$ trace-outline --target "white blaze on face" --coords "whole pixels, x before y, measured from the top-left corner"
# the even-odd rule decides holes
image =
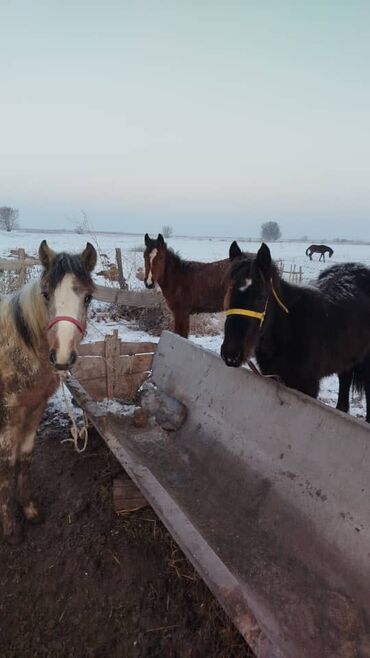
[[[61,282],[55,290],[54,296],[55,316],[68,316],[81,321],[83,305],[83,298],[74,289],[74,276],[71,274],[66,274]],[[76,334],[80,334],[79,329],[71,322],[62,320],[55,325],[58,347],[56,353],[56,362],[59,364],[67,364],[70,359],[71,352],[74,348],[74,342]]]
[[[239,291],[243,292],[248,289],[251,285],[252,283],[252,279],[248,278],[246,278],[245,283],[243,286],[239,287]]]
[[[148,274],[147,279],[147,284],[151,285],[153,283],[152,270],[152,264],[154,259],[157,255],[158,251],[155,247],[150,253],[149,256],[150,265]]]

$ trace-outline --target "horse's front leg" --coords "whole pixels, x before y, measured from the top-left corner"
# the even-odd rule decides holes
[[[0,435],[0,519],[2,526],[4,539],[9,543],[16,544],[22,540],[22,528],[17,518],[16,499],[16,479],[15,475],[16,447],[15,438],[10,430],[8,429]]]
[[[189,313],[183,310],[173,309],[174,321],[174,332],[179,335],[185,338],[188,338],[190,321],[189,317]]]
[[[346,371],[338,375],[339,380],[339,384],[338,399],[336,407],[337,409],[347,413],[349,412],[349,403],[350,389],[352,381],[353,375],[353,370],[349,370],[351,371]]]
[[[31,490],[30,468],[36,433],[38,427],[45,407],[44,403],[31,413],[28,417],[23,430],[23,434],[20,441],[18,449],[17,478],[17,499],[22,509],[25,519],[32,523],[38,523],[42,522],[43,518],[32,499]]]

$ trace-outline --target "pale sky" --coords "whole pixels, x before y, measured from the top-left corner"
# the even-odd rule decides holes
[[[370,1],[353,0],[175,0],[171,2],[155,0],[0,0],[0,204],[19,207],[22,227],[60,228],[84,209],[96,229],[157,232],[163,224],[171,224],[176,234],[257,236],[263,221],[278,220],[285,237],[348,237],[370,239]]]

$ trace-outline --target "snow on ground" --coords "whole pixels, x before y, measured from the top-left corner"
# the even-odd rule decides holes
[[[73,232],[45,234],[41,232],[28,233],[20,230],[9,233],[0,231],[0,257],[10,256],[10,249],[25,248],[28,254],[36,256],[40,242],[46,238],[50,247],[57,251],[78,251],[84,248],[87,240],[93,242],[97,248],[100,256],[96,272],[103,268],[106,255],[111,262],[115,262],[115,248],[120,247],[122,251],[124,271],[131,287],[142,288],[144,284],[136,278],[137,269],[143,266],[143,252],[144,240],[143,235],[106,234],[80,235]],[[274,259],[284,261],[284,271],[289,271],[291,265],[303,269],[303,281],[307,282],[317,277],[322,270],[332,264],[350,261],[362,262],[370,267],[370,245],[358,244],[333,244],[334,255],[324,263],[318,261],[318,256],[314,254],[312,262],[305,254],[305,250],[311,242],[278,242],[269,245]],[[116,322],[109,318],[108,305],[95,302],[93,308],[95,318],[90,320],[85,341],[90,342],[101,340],[114,329],[117,329],[122,340],[139,342],[148,341],[155,342],[159,339],[144,332],[136,330],[131,322],[123,320]],[[174,237],[168,240],[168,244],[184,258],[205,261],[226,258],[232,238],[200,238]],[[338,380],[335,375],[321,381],[320,399],[334,407],[337,400]],[[219,353],[223,335],[209,336],[191,336],[190,340],[205,348]],[[365,416],[364,401],[353,399],[351,403],[352,414],[361,417]],[[258,250],[261,242],[238,239],[241,248],[246,251],[254,252]],[[58,407],[62,402],[62,394],[58,391],[54,404]],[[97,283],[109,285],[103,278],[96,277]]]

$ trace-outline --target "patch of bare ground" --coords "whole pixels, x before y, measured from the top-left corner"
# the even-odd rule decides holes
[[[97,434],[91,433],[87,451],[80,455],[73,450],[70,443],[59,443],[67,435],[66,418],[61,412],[49,411],[40,429],[33,464],[34,492],[45,513],[46,520],[42,526],[27,526],[24,544],[12,548],[0,542],[0,658],[175,658],[245,658],[253,656],[222,610],[153,512],[149,507],[124,518],[115,515],[112,506],[112,480],[122,469]]]

